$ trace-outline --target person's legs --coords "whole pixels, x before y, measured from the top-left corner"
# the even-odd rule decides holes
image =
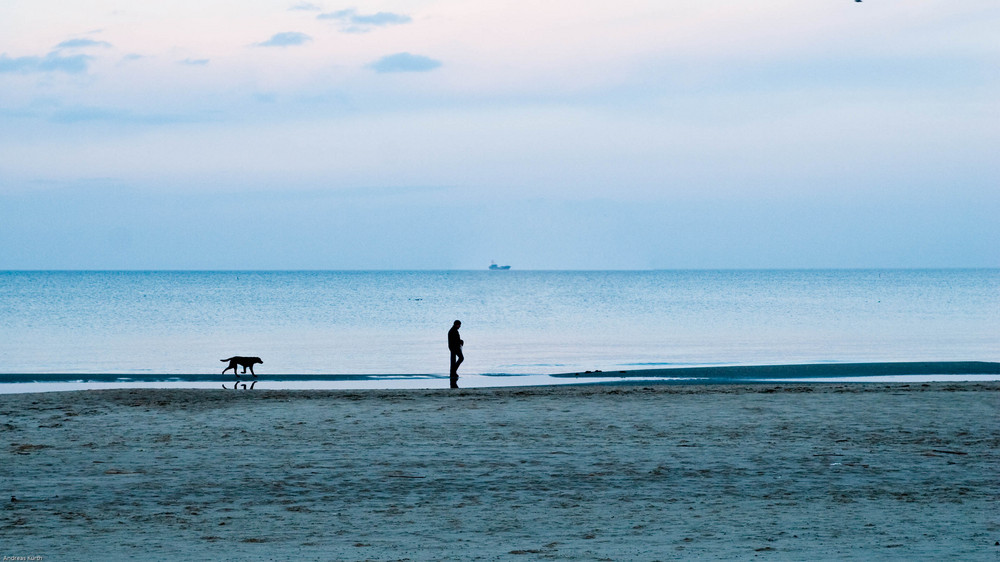
[[[457,371],[460,364],[465,360],[461,350],[451,350],[450,384],[451,388],[458,388],[457,384],[458,376]]]

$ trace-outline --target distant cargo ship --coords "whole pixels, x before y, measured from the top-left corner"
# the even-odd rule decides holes
[[[509,265],[501,265],[503,266],[498,265],[494,262],[491,262],[491,265],[489,266],[489,270],[508,270],[512,267]]]

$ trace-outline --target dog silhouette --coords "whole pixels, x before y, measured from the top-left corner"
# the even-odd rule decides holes
[[[219,360],[223,362],[229,362],[229,365],[221,372],[224,374],[230,369],[234,370],[234,374],[238,376],[237,370],[237,366],[241,366],[243,369],[242,373],[245,374],[248,368],[253,376],[256,376],[253,370],[253,364],[263,364],[263,361],[258,357],[252,357],[234,356],[230,358]]]

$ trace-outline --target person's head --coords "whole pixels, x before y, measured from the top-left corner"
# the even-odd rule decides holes
[[[455,328],[459,328],[461,325],[461,321],[459,320],[455,320],[453,324],[454,329]]]

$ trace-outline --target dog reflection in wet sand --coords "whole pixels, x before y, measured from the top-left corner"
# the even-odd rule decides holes
[[[233,390],[240,388],[252,390],[257,381],[252,381],[248,388],[247,383],[241,383],[237,381],[232,388]],[[224,389],[228,389],[225,384],[221,384]]]
[[[234,370],[234,374],[238,377],[237,366],[241,366],[243,369],[242,373],[245,374],[249,368],[251,375],[256,377],[253,368],[253,364],[263,364],[263,361],[258,357],[252,357],[234,356],[230,358],[219,360],[223,362],[229,362],[229,365],[221,372],[224,374],[230,369]]]

